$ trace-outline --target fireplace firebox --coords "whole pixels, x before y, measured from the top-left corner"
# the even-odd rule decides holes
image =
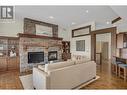
[[[57,59],[57,51],[49,51],[48,54],[48,61],[58,60]]]
[[[44,52],[28,52],[28,61],[29,65],[31,63],[39,63],[44,61]]]

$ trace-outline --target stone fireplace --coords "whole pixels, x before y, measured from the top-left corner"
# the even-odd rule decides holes
[[[35,66],[39,64],[45,64],[49,62],[51,60],[55,62],[58,62],[62,60],[62,38],[47,37],[43,36],[37,36],[36,34],[36,36],[32,34],[33,35],[29,34],[19,34],[19,44],[20,60],[20,72],[26,72],[24,71],[29,70],[33,68],[33,66]],[[36,63],[34,63],[28,64],[28,53],[31,52],[44,52],[44,61],[39,63],[34,64]]]

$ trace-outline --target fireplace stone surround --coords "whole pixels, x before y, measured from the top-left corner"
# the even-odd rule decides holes
[[[49,37],[43,36],[34,35],[32,34],[33,35],[29,34],[19,34],[19,45],[20,61],[20,72],[27,72],[25,71],[30,70],[34,67],[32,66],[35,66],[39,64],[44,64],[49,62],[48,59],[48,52],[55,51],[57,51],[57,60],[54,60],[54,62],[57,62],[62,61],[62,38]],[[34,64],[28,64],[28,52],[44,52],[44,62],[43,62],[36,64],[32,63]]]

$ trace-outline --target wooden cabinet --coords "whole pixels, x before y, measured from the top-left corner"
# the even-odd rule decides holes
[[[117,48],[127,48],[127,34],[123,33],[119,33],[121,34],[117,34]]]
[[[0,36],[0,71],[14,70],[19,69],[19,39],[16,37],[8,37]]]
[[[0,71],[4,71],[15,70],[19,70],[19,61],[20,63],[19,58],[18,56],[16,57],[0,57]]]
[[[13,58],[8,58],[8,61],[7,66],[8,70],[19,70],[19,57],[11,57]]]
[[[15,54],[17,57],[19,54],[19,39],[16,37],[6,37],[0,36],[0,57],[3,57],[10,56],[10,52],[16,53]]]
[[[68,41],[62,41],[62,58],[65,62],[66,60],[71,58],[70,47],[70,42]]]
[[[116,53],[116,57],[119,57],[117,59],[120,58],[118,59],[124,58],[122,59],[127,59],[127,36],[126,32],[121,33],[117,34],[117,46]],[[117,61],[118,60],[116,60],[116,61]]]
[[[0,57],[0,71],[6,71],[7,69],[7,58],[5,57]]]

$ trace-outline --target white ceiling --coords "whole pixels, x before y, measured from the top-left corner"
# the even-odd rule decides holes
[[[42,21],[56,24],[64,28],[68,28],[69,27],[74,26],[85,23],[93,21],[95,21],[97,26],[104,26],[108,25],[106,23],[108,20],[109,22],[116,18],[120,16],[126,19],[127,19],[127,15],[125,17],[125,14],[127,14],[126,10],[127,10],[127,6],[124,6],[124,10],[121,14],[121,12],[117,12],[117,10],[122,11],[123,7],[121,10],[117,8],[120,8],[120,6],[115,7],[114,5],[113,7],[107,6],[88,6],[84,5],[86,6],[16,6],[15,8],[16,18],[19,19],[23,19],[24,17],[31,18]],[[53,16],[54,18],[55,19],[50,19],[49,16]],[[72,22],[77,23],[74,25],[72,25]],[[85,11],[88,10],[88,13]],[[108,27],[110,25],[109,23]]]

